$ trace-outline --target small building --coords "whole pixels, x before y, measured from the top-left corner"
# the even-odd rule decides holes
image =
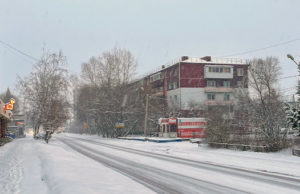
[[[159,137],[182,138],[206,138],[207,123],[205,118],[160,118],[159,121],[160,129],[159,133]]]
[[[7,110],[4,108],[5,106],[4,102],[0,99],[0,138],[5,138],[6,134],[7,124],[11,119],[12,121],[12,112],[9,110]]]
[[[17,138],[24,137],[25,137],[25,115],[13,115],[14,119],[7,123],[7,132],[13,135],[13,137]]]

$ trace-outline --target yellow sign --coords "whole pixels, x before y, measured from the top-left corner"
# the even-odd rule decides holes
[[[85,128],[83,129],[88,129],[88,125],[85,123],[83,127]]]
[[[117,128],[124,128],[125,127],[124,123],[116,123],[115,126]]]
[[[11,98],[9,103],[6,104],[4,108],[6,110],[13,110],[14,108],[15,100],[12,98]]]

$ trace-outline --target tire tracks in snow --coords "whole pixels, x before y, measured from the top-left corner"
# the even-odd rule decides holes
[[[229,175],[228,174],[242,178],[246,178],[267,183],[278,186],[296,190],[300,191],[300,179],[289,176],[274,174],[269,172],[265,172],[246,169],[216,164],[208,162],[198,161],[182,158],[174,156],[167,155],[145,151],[114,145],[101,142],[97,141],[74,137],[66,137],[69,139],[75,139],[84,142],[97,145],[103,146],[109,148],[144,156],[154,158],[171,162],[178,164],[178,163],[190,166],[207,170],[210,170],[214,172],[218,172]]]
[[[84,146],[85,145],[80,145],[72,140],[68,139],[57,138],[61,141],[76,151],[90,158],[95,160],[112,169],[119,172],[124,175],[140,183],[158,193],[170,193],[174,194],[187,193],[247,193],[244,191],[209,182],[186,176],[172,172],[156,168],[148,165],[142,164],[122,158]]]

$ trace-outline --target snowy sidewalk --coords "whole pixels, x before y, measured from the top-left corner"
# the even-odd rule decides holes
[[[154,193],[147,188],[135,182],[127,177],[108,168],[84,156],[79,154],[53,138],[48,145],[40,140],[33,140],[31,136],[23,139],[17,139],[10,143],[0,148],[0,194],[23,193],[29,193],[27,194],[37,193],[41,194],[46,193],[56,194],[60,193],[64,194],[89,193],[89,194],[96,193]]]

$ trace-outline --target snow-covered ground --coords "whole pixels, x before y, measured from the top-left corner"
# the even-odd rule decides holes
[[[153,193],[153,187],[146,184],[150,183],[155,186],[157,184],[167,191],[188,191],[187,193],[232,193],[248,192],[253,193],[296,193],[300,187],[298,183],[289,180],[285,183],[285,178],[279,179],[273,176],[268,176],[231,169],[223,169],[216,166],[207,166],[202,162],[245,169],[257,172],[267,172],[272,175],[279,175],[283,177],[300,179],[300,158],[291,155],[290,150],[286,150],[278,153],[259,153],[247,151],[239,151],[220,149],[213,149],[203,145],[199,147],[195,144],[184,142],[160,143],[113,139],[107,139],[95,136],[72,134],[60,134],[54,136],[47,145],[43,140],[34,140],[30,137],[16,140],[0,148],[0,193],[42,193],[61,193],[65,194],[88,193]],[[163,158],[158,155],[152,157],[151,153],[161,154],[165,156],[173,156],[192,160],[197,162],[182,161],[170,158]],[[131,148],[137,150],[146,151],[150,153],[136,153],[132,150],[122,150],[122,148]],[[105,146],[106,144],[119,147]],[[138,182],[137,177],[143,179]]]
[[[35,193],[42,194],[46,193],[57,194],[66,194],[85,193],[89,194],[96,193],[153,193],[152,191],[127,177],[104,166],[84,156],[79,154],[60,142],[52,138],[48,145],[43,141],[39,140],[35,140],[31,137],[27,137],[22,139],[17,139],[10,143],[0,148],[0,194],[22,193],[35,194]]]
[[[132,148],[140,150],[148,151],[156,153],[171,155],[194,160],[237,167],[242,168],[262,171],[266,171],[275,173],[300,177],[300,157],[293,156],[290,149],[284,150],[280,152],[272,153],[264,153],[248,151],[243,151],[223,149],[217,149],[211,148],[205,145],[201,145],[193,144],[189,142],[177,142],[163,143],[145,142],[129,140],[109,139],[102,138],[98,136],[94,136],[73,134],[62,134],[70,137],[77,137],[99,141],[107,143],[124,147]]]

